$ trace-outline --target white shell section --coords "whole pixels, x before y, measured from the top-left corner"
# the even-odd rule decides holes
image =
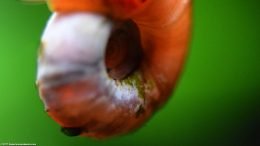
[[[62,14],[54,13],[49,21],[45,30],[42,37],[43,50],[44,56],[53,60],[59,61],[63,61],[65,60],[69,62],[82,62],[90,64],[104,57],[105,51],[105,47],[107,43],[111,30],[112,24],[109,20],[102,16],[97,14],[85,13],[80,13]]]

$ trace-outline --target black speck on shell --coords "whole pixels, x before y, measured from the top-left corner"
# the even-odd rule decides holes
[[[75,136],[79,136],[82,132],[82,128],[78,127],[62,127],[61,130],[61,132],[68,136],[72,136],[71,137]]]

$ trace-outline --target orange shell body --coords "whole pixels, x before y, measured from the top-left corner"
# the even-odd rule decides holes
[[[96,1],[90,0],[49,0],[49,7],[54,11],[56,11],[66,13],[74,11],[87,11],[101,13],[115,17],[119,17],[123,18],[128,17],[134,13],[139,9],[143,7],[141,6],[147,1],[145,0],[94,0]]]

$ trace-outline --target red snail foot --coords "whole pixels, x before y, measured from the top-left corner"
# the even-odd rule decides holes
[[[49,0],[50,6],[54,12],[47,25],[41,39],[42,43],[38,61],[37,83],[41,99],[43,102],[48,115],[62,127],[61,130],[65,135],[72,136],[82,136],[100,139],[128,133],[141,127],[168,99],[178,79],[185,60],[189,41],[190,27],[191,6],[189,0],[169,0],[161,1],[139,0],[96,0],[95,2],[88,0]]]

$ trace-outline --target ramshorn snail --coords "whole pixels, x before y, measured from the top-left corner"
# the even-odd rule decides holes
[[[178,78],[185,60],[190,34],[191,4],[190,0],[49,0],[48,4],[53,13],[42,36],[38,62],[37,84],[41,98],[44,103],[46,112],[52,118],[61,126],[64,133],[70,136],[76,136],[78,135],[97,138],[104,138],[129,132],[139,127],[152,116],[154,112],[166,102],[172,91]]]

